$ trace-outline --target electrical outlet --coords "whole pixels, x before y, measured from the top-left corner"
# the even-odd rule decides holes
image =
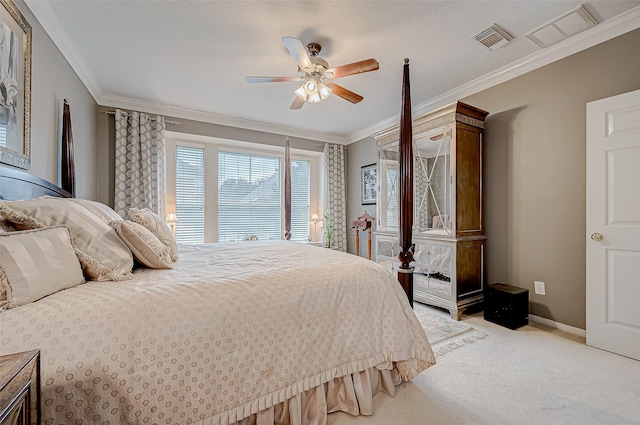
[[[534,281],[535,294],[541,295],[545,295],[545,283],[540,281]]]

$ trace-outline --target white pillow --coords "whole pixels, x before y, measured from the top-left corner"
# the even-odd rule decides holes
[[[178,246],[168,226],[164,220],[147,208],[141,209],[130,208],[128,212],[131,221],[142,225],[150,231],[164,244],[170,248],[172,261],[177,261],[178,257]]]
[[[133,265],[133,258],[130,250],[111,227],[79,204],[72,202],[67,199],[50,197],[21,201],[0,201],[0,216],[31,229],[63,225],[69,226],[72,236],[72,240],[80,252],[78,256],[86,276],[92,280],[124,280],[129,278]]]
[[[81,267],[71,240],[70,230],[64,226],[47,228],[6,233],[0,233],[0,284],[3,288],[6,295],[6,306],[10,308],[24,305],[64,289],[72,287],[85,282]]]
[[[68,198],[65,200],[76,203],[82,206],[106,223],[108,224],[112,221],[117,220],[123,220],[123,218],[115,211],[110,207],[102,203],[95,201],[78,198]]]
[[[142,225],[129,221],[120,220],[110,222],[111,227],[113,227],[132,252],[135,258],[142,264],[150,268],[161,269],[173,268],[173,265],[170,254],[170,248],[166,246],[154,235]]]

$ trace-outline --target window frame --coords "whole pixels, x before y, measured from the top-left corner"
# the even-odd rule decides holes
[[[176,211],[175,195],[176,185],[176,146],[180,145],[204,149],[205,176],[205,220],[204,243],[218,242],[218,154],[220,150],[228,152],[276,157],[280,158],[281,174],[281,235],[284,236],[284,170],[285,150],[284,146],[278,146],[266,145],[253,142],[235,141],[205,136],[197,136],[185,134],[167,135],[165,142],[167,170],[166,175],[166,209],[167,213]],[[323,153],[298,149],[291,149],[291,160],[305,160],[310,162],[310,199],[309,220],[314,213],[322,217],[322,207]],[[313,222],[309,221],[309,236],[313,238]]]

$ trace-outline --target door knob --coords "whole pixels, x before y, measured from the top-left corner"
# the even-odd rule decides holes
[[[598,242],[603,240],[603,235],[600,233],[594,233],[591,235],[591,239]]]

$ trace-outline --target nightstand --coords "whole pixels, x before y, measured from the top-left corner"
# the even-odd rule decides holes
[[[0,425],[40,425],[40,350],[32,350],[32,351],[0,356]]]

